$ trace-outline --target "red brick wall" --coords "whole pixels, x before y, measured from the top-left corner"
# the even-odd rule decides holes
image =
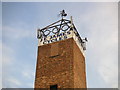
[[[75,42],[72,38],[56,42],[49,44],[48,44],[41,46],[38,47],[38,53],[37,62],[36,73],[35,84],[35,88],[50,88],[50,85],[54,85],[57,84],[58,86],[58,88],[77,88],[86,87],[85,69],[85,65],[84,61],[85,61],[83,56],[78,47],[75,43]]]
[[[74,88],[86,88],[86,78],[85,65],[85,57],[84,57],[76,43],[74,41],[73,45],[74,43],[73,47],[74,45],[73,49],[74,55],[73,59],[74,57],[73,61],[74,59],[73,63],[74,67],[73,71],[74,73]]]

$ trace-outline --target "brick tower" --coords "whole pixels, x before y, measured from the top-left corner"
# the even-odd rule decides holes
[[[61,13],[62,19],[42,29],[38,29],[38,49],[37,64],[36,71],[35,84],[35,88],[48,88],[52,89],[63,88],[87,88],[86,81],[85,63],[85,59],[84,50],[86,49],[85,46],[85,41],[87,41],[87,39],[81,39],[81,38],[74,25],[71,17],[71,20],[67,20],[62,18],[67,15],[63,10]]]

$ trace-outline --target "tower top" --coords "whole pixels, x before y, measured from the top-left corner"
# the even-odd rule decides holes
[[[68,15],[65,13],[65,10],[62,10],[60,13],[61,17],[62,17],[62,19],[55,22],[41,29],[38,29],[37,32],[37,37],[39,42],[38,45],[39,46],[46,44],[52,43],[55,42],[62,40],[64,40],[70,38],[74,38],[74,39],[78,44],[83,51],[86,50],[86,44],[85,46],[87,39],[88,38],[83,39],[81,38],[76,28],[75,27],[74,23],[73,25],[72,15],[71,18],[72,19],[68,20],[63,18],[64,17]]]

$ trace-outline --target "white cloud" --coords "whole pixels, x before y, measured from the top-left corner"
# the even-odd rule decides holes
[[[12,64],[14,60],[13,56],[14,52],[13,49],[10,48],[9,45],[2,44],[2,65],[4,66],[11,65]]]
[[[33,79],[35,75],[35,71],[34,73],[32,69],[30,71],[30,67],[29,69],[24,69],[22,72],[23,77],[29,79]]]
[[[35,71],[34,73],[32,66],[31,68],[31,64],[27,65],[29,64],[26,65],[22,64],[18,64],[21,66],[19,67],[13,67],[15,66],[19,63],[16,62],[18,62],[14,55],[15,55],[15,53],[13,49],[8,46],[7,47],[4,43],[3,46],[3,53],[4,51],[2,59],[3,60],[2,63],[3,66],[2,71],[3,69],[2,76],[3,74],[2,81],[2,85],[3,83],[2,87],[5,88],[20,88],[21,86],[23,87],[27,87],[32,88],[33,86],[34,78]],[[16,73],[13,78],[11,75],[14,74],[15,71]],[[25,86],[22,86],[23,83]],[[29,81],[33,81],[33,82],[29,82]],[[18,72],[19,74],[17,77]],[[21,79],[25,78],[24,79],[24,80]]]
[[[16,59],[16,55],[14,47],[13,47],[7,44],[9,44],[9,43],[5,41],[3,41],[2,45],[2,65],[3,69],[2,67],[3,70],[2,75],[3,75],[2,79],[3,83],[2,81],[3,85],[1,86],[4,88],[18,88],[22,86],[21,85],[22,85],[21,82],[20,78],[25,78],[24,80],[32,81],[34,77],[33,73],[32,69],[33,71],[32,67],[31,69],[27,67],[26,68],[24,64],[22,65],[21,65],[17,63],[18,61],[18,59]],[[37,33],[33,30],[28,30],[24,28],[20,28],[19,26],[19,29],[14,27],[8,26],[3,26],[3,40],[5,39],[6,41],[7,39],[12,42],[13,41],[18,40],[16,41],[23,40],[25,38],[31,38],[35,37],[35,33]],[[22,81],[23,84],[24,82],[24,85],[25,85],[27,86],[24,86],[21,87],[29,87],[30,87],[30,85],[30,84],[27,85],[28,81],[27,84],[26,82]],[[8,75],[12,75],[15,71],[16,71],[16,72],[15,77],[12,77]],[[18,65],[17,64],[21,66],[20,68],[19,67],[15,68],[14,66]],[[18,72],[19,73],[22,75],[19,77],[20,76],[16,76]],[[22,71],[20,69],[21,67],[21,69],[24,68]],[[20,71],[18,71],[19,68]],[[30,83],[32,84],[32,82]],[[34,85],[31,86],[32,87]]]
[[[2,86],[3,88],[8,87],[6,85],[10,85],[10,86],[14,83],[15,83],[15,80],[12,81],[12,79],[10,79],[7,77],[6,77],[8,74],[9,69],[13,64],[15,60],[13,56],[14,54],[14,52],[9,46],[2,43]],[[18,81],[16,81],[17,85],[18,83]],[[8,84],[8,83],[9,83],[10,84]]]
[[[22,77],[26,79],[23,80],[26,80],[27,84],[26,82],[26,87],[33,88],[34,88],[34,84],[35,76],[35,71],[30,67],[32,66],[23,66],[24,68],[21,72]],[[29,82],[30,81],[32,82]]]
[[[23,76],[27,78],[31,79],[31,74],[28,72],[23,72]]]
[[[34,83],[27,83],[27,86],[31,88],[34,88]]]
[[[117,52],[118,48],[118,21],[117,21],[118,19],[117,14],[118,16],[117,9],[117,3],[106,3],[108,4],[99,5],[97,9],[96,7],[91,13],[85,15],[82,20],[84,20],[85,18],[84,24],[86,24],[88,30],[86,32],[88,31],[88,34],[87,32],[89,43],[88,41],[87,48],[88,48],[86,52],[88,51],[90,52],[89,55],[93,56],[89,58],[91,62],[90,63],[92,68],[95,68],[96,70],[103,79],[107,86],[105,87],[112,88],[117,88],[118,86],[118,50]],[[97,75],[96,78],[98,78]],[[89,61],[88,59],[87,61]],[[89,71],[88,73],[90,73]]]
[[[23,28],[25,26],[17,28],[10,26],[12,27],[8,26],[3,26],[3,37],[5,37],[9,39],[10,39],[10,38],[14,40],[14,39],[18,40],[16,39],[30,38],[31,38],[35,37],[35,33],[37,33],[33,30],[30,30]]]
[[[18,80],[14,78],[16,77],[12,78],[14,77],[10,77],[8,78],[7,79],[7,83],[9,83],[9,87],[16,88],[22,85],[22,83]]]

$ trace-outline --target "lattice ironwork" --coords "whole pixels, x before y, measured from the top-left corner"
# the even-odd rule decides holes
[[[81,44],[82,47],[84,43],[85,43],[83,39],[81,39],[81,38],[73,23],[72,24],[70,20],[62,19],[58,21],[42,29],[38,29],[38,31],[37,38],[40,39],[40,43],[41,41],[46,39],[46,37],[51,36],[57,34],[59,34],[63,32],[67,32],[71,30],[73,30],[75,34],[78,38],[78,39]]]
[[[69,31],[71,28],[71,21],[65,19],[61,19],[63,20],[60,20],[42,29],[38,29],[38,34],[37,35],[39,36],[37,36],[40,40],[40,38],[44,38],[48,36],[54,35],[55,34],[59,34],[60,33]],[[60,23],[60,24],[59,25],[59,23]]]
[[[58,37],[61,33],[65,34],[63,33],[67,33],[72,30],[73,32],[74,30],[74,34],[78,37],[79,44],[80,43],[84,50],[86,50],[85,43],[87,40],[87,38],[83,39],[81,39],[81,38],[73,23],[72,22],[72,17],[71,20],[63,19],[63,17],[67,16],[67,15],[64,10],[60,13],[62,18],[62,19],[50,25],[49,25],[46,27],[42,29],[38,29],[37,36],[37,37],[40,41],[40,42],[44,41],[48,41],[49,42],[46,38],[50,36],[53,37],[51,36],[57,35]],[[54,38],[54,40],[57,40],[57,38]]]

